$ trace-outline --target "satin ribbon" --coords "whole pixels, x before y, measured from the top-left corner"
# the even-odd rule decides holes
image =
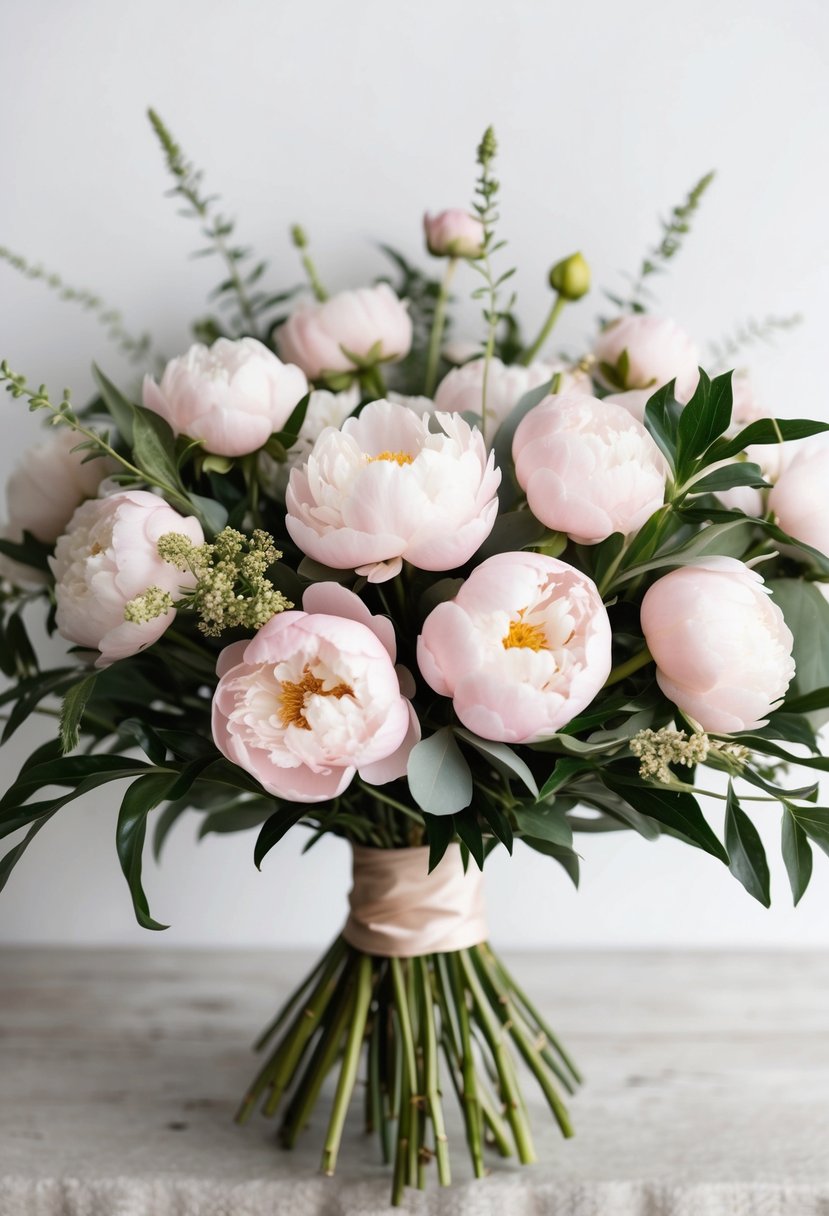
[[[464,874],[459,844],[450,844],[444,857],[432,873],[428,872],[429,848],[378,849],[353,845],[353,885],[349,897],[350,913],[342,934],[348,943],[367,954],[394,957],[412,957],[454,951],[482,943],[487,937],[483,891],[483,874],[472,861]]]

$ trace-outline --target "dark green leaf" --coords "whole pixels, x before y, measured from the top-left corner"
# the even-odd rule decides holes
[[[708,474],[700,480],[694,482],[691,488],[691,493],[714,493],[736,487],[745,486],[767,489],[768,485],[759,466],[750,462],[739,462],[735,461]]]
[[[829,855],[829,808],[816,806],[802,807],[787,803],[789,812],[810,839]]]
[[[167,927],[154,920],[150,915],[148,903],[142,884],[143,851],[148,813],[166,799],[176,776],[167,772],[152,771],[140,777],[128,787],[121,804],[116,831],[116,846],[120,864],[129,888],[137,921],[142,927],[153,930],[160,930]]]
[[[303,804],[296,804],[292,803],[279,806],[263,824],[254,847],[254,861],[257,868],[261,868],[261,864],[265,856],[283,837],[296,824],[308,813],[308,808]]]
[[[439,816],[424,814],[423,819],[429,847],[429,874],[439,864],[455,835],[455,823],[453,815]]]
[[[516,808],[514,813],[517,826],[522,835],[550,842],[568,848],[572,847],[573,836],[572,829],[565,814],[553,803],[545,806],[541,806]]]
[[[711,381],[703,370],[699,368],[699,381],[692,397],[682,410],[679,416],[677,431],[677,477],[682,480],[686,470],[690,470],[696,458],[708,449],[711,443],[726,431],[731,421],[732,401],[731,372],[727,372]]]
[[[549,841],[528,837],[522,837],[523,843],[535,851],[555,859],[562,866],[576,888],[578,888],[580,875],[579,858],[576,852],[571,849],[558,845]]]
[[[20,860],[31,842],[50,817],[51,813],[43,816],[31,825],[24,838],[0,859],[0,893],[4,889],[13,869]]]
[[[798,904],[808,886],[812,872],[813,860],[812,851],[805,832],[786,806],[783,814],[781,828],[782,853],[788,876],[795,906]]]
[[[298,403],[290,415],[281,431],[275,433],[272,437],[286,449],[292,447],[298,437],[305,419],[311,394],[307,393]]]
[[[15,809],[21,807],[28,797],[39,790],[50,785],[71,786],[79,783],[87,778],[99,776],[108,781],[135,775],[147,770],[148,766],[142,762],[126,757],[96,754],[90,755],[70,756],[36,765],[25,770],[0,799],[0,810]]]
[[[750,445],[768,445],[807,437],[829,430],[829,423],[808,420],[778,419],[762,418],[751,423],[732,438],[717,441],[706,452],[705,463],[710,464],[741,453]]]
[[[93,363],[93,376],[99,389],[104,405],[112,418],[120,435],[128,447],[132,447],[133,441],[134,406],[106,376],[97,365]]]
[[[787,692],[783,707],[787,712],[809,713],[812,726],[821,726],[829,717],[825,710],[829,705],[829,605],[818,587],[801,579],[774,579],[767,583],[773,598],[781,610],[794,639],[793,654],[795,662],[795,674]],[[811,696],[817,696],[819,702],[826,696],[825,702],[804,707],[798,703]]]
[[[479,797],[476,804],[480,814],[489,826],[496,839],[502,843],[511,855],[513,848],[513,831],[506,814],[496,804],[485,797]]]
[[[140,406],[133,406],[133,450],[136,463],[154,484],[184,494],[175,456],[175,437],[167,422],[157,414]]]
[[[93,672],[67,691],[62,702],[60,725],[60,738],[64,754],[71,752],[78,746],[80,739],[80,726],[87,702],[95,686],[98,676],[98,672]]]
[[[572,778],[592,768],[591,762],[577,757],[564,757],[557,761],[553,770],[542,786],[538,794],[538,801],[543,802],[568,782]]]
[[[538,521],[529,510],[518,510],[497,515],[493,529],[476,554],[475,559],[476,563],[494,555],[509,552],[516,552],[531,546],[539,545],[549,534],[546,526]]]
[[[671,381],[653,394],[647,402],[644,415],[644,425],[659,447],[673,472],[676,466],[678,427],[682,409],[675,396],[675,381]]]
[[[645,785],[634,778],[623,777],[606,769],[600,773],[603,783],[613,792],[618,794],[636,810],[665,825],[683,839],[727,863],[728,855],[708,824],[695,798],[685,791],[663,790]]]
[[[760,837],[752,821],[742,809],[730,783],[729,783],[726,806],[725,829],[725,843],[729,858],[729,869],[750,895],[766,907],[770,907],[770,876],[765,851]]]
[[[468,850],[470,855],[480,870],[483,870],[485,856],[483,836],[476,818],[470,815],[458,814],[455,818],[455,830],[461,842]]]

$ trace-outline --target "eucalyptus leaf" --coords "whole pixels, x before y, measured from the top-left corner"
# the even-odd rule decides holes
[[[508,776],[518,777],[533,796],[538,796],[538,786],[532,773],[525,761],[510,747],[506,744],[485,739],[464,728],[456,727],[455,734],[492,762],[499,771]]]
[[[407,771],[409,789],[417,805],[426,813],[439,816],[455,814],[471,804],[473,793],[473,783],[471,771],[455,740],[452,728],[444,727],[416,744],[409,756]]]

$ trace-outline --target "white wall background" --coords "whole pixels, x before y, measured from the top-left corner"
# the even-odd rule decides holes
[[[0,15],[3,67],[0,83],[0,241],[99,291],[120,306],[135,330],[150,328],[170,354],[185,345],[188,319],[202,307],[212,268],[186,259],[197,235],[161,196],[167,184],[143,109],[155,105],[238,217],[240,235],[268,253],[284,283],[298,276],[285,231],[294,219],[308,226],[327,282],[342,287],[371,277],[381,264],[370,242],[379,237],[419,256],[421,211],[466,203],[471,193],[474,148],[485,124],[494,122],[502,146],[503,228],[516,264],[522,311],[533,327],[546,305],[545,270],[556,258],[582,247],[600,284],[616,286],[656,236],[656,218],[712,165],[720,174],[685,252],[659,288],[663,306],[702,341],[720,336],[746,315],[805,313],[800,330],[750,357],[762,394],[781,414],[824,415],[829,226],[826,222],[829,10],[822,0],[720,0],[559,3],[525,0],[236,1],[204,0],[16,1]],[[814,886],[793,913],[782,866],[775,865],[773,909],[760,909],[713,859],[669,840],[650,846],[630,833],[583,840],[584,878],[577,897],[557,867],[526,851],[492,862],[489,882],[495,938],[503,944],[829,945],[829,863],[817,857]],[[346,847],[327,840],[298,864],[302,837],[291,836],[256,873],[251,860],[253,837],[212,838],[196,849],[192,822],[174,834],[162,871],[147,867],[154,914],[174,925],[152,943],[318,943],[339,927],[348,880]],[[148,942],[133,922],[112,842],[117,801],[106,794],[66,808],[40,836],[0,900],[0,941]],[[121,378],[127,369],[91,321],[0,264],[0,350],[18,370],[84,398],[93,356]],[[5,474],[36,428],[18,402],[1,401],[0,473]],[[594,297],[565,316],[561,339],[575,349],[599,305]],[[23,741],[0,754],[2,773],[9,777],[24,755]],[[762,829],[775,856],[778,814]]]

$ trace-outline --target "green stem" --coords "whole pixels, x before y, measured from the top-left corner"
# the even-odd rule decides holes
[[[531,364],[546,343],[567,301],[563,296],[557,294],[555,299],[548,315],[538,335],[533,343],[521,356],[520,363],[526,366]]]
[[[357,964],[356,988],[352,1019],[345,1047],[343,1063],[339,1078],[331,1114],[322,1161],[323,1173],[333,1176],[347,1112],[356,1081],[361,1050],[371,1001],[373,961],[370,955],[361,955]]]
[[[435,1149],[439,1182],[443,1187],[452,1184],[447,1139],[439,1083],[437,1048],[437,1035],[435,1023],[435,1002],[432,990],[428,963],[423,957],[414,961],[421,973],[421,1018],[424,1048],[424,1065],[426,1097],[435,1136]]]
[[[439,290],[428,345],[424,393],[426,397],[431,398],[437,383],[442,341],[445,325],[450,286],[458,265],[459,258],[450,256]]]
[[[450,979],[449,969],[444,966],[438,973],[447,1009],[453,1005],[457,1023],[457,1038],[455,1044],[455,1054],[461,1078],[459,1096],[464,1116],[468,1144],[476,1178],[485,1176],[482,1139],[483,1131],[483,1118],[472,1047],[466,998],[457,968],[453,968]]]
[[[327,300],[329,296],[319,277],[314,261],[307,252],[303,252],[301,256],[302,264],[306,272],[313,294],[318,302],[323,302]]]
[[[644,648],[622,663],[613,668],[605,683],[604,688],[614,685],[653,661],[652,656],[646,645]]]
[[[259,1052],[287,1020],[305,994],[320,974],[333,955],[341,956],[344,951],[344,945],[342,937],[337,937],[329,949],[320,959],[316,965],[286,1000],[271,1023],[265,1029],[254,1044],[254,1051]]]

